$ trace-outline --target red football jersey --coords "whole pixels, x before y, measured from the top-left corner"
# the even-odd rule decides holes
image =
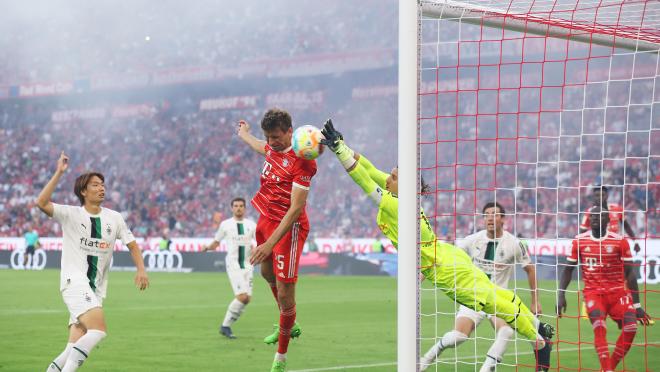
[[[632,261],[632,256],[628,242],[623,236],[610,232],[603,238],[597,239],[592,236],[591,231],[589,231],[579,235],[573,240],[572,245],[571,253],[567,260],[571,263],[579,263],[582,269],[582,276],[585,284],[584,291],[598,291],[607,292],[624,288],[625,278],[623,261]]]
[[[610,219],[608,227],[608,231],[618,234],[620,234],[620,225],[622,221],[623,217],[623,209],[620,205],[616,204],[608,204],[609,216]],[[580,227],[589,230],[591,229],[590,224],[590,214],[587,209],[585,213]]]
[[[317,168],[315,160],[307,160],[297,157],[291,148],[281,152],[274,151],[270,146],[265,145],[266,157],[263,166],[260,181],[261,185],[259,190],[251,202],[255,209],[263,216],[275,221],[281,221],[291,205],[291,195],[292,187],[299,187],[308,190],[312,179],[316,172]],[[304,208],[297,221],[303,229],[309,230],[309,222]]]

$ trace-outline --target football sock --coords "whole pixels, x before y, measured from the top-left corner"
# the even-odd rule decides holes
[[[296,315],[296,309],[295,305],[288,309],[282,309],[280,313],[279,331],[278,342],[278,354],[286,354],[288,349],[288,345],[290,340],[290,335],[291,329],[295,323]]]
[[[622,330],[622,332],[617,340],[616,345],[611,358],[611,367],[613,371],[616,367],[620,361],[627,353],[630,349],[635,336],[637,331],[637,326],[636,322],[632,322],[634,323],[625,324]]]
[[[72,346],[64,366],[61,372],[69,372],[76,371],[83,363],[87,359],[89,354],[92,350],[107,334],[103,331],[91,329],[76,342]]]
[[[501,328],[496,332],[496,337],[493,343],[487,353],[487,356],[483,365],[480,372],[488,372],[494,370],[495,365],[500,362],[505,351],[508,345],[509,340],[513,336],[514,332],[512,328],[506,326]]]
[[[606,321],[603,319],[596,319],[592,324],[593,329],[594,333],[594,344],[600,363],[602,371],[609,371],[611,370],[609,353],[607,340],[606,337]]]
[[[237,321],[243,312],[247,304],[244,304],[237,299],[233,299],[233,300],[229,305],[227,310],[225,316],[222,326],[227,327],[231,326],[235,321]]]
[[[47,372],[60,372],[64,366],[65,363],[67,359],[68,355],[74,344],[72,343],[67,343],[67,344],[63,352],[54,359],[49,366],[46,371]]]

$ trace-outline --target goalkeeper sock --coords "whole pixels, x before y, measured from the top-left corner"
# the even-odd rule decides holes
[[[512,328],[507,326],[502,326],[496,333],[496,337],[493,343],[487,353],[486,359],[480,371],[481,372],[485,372],[494,371],[496,364],[500,362],[505,351],[508,345],[509,340],[513,336],[514,332]]]
[[[63,352],[54,359],[49,366],[46,371],[47,372],[60,372],[62,369],[67,359],[68,355],[72,348],[73,344],[74,343],[67,343],[67,344]]]
[[[66,362],[61,372],[69,372],[76,371],[83,363],[87,359],[89,354],[93,349],[102,339],[106,337],[106,333],[99,330],[90,329],[73,345]]]
[[[296,309],[295,304],[292,308],[286,309],[281,310],[280,315],[278,343],[278,353],[282,354],[286,354],[288,350],[288,345],[290,340],[291,334],[291,329],[295,323],[296,313]]]
[[[246,305],[235,298],[229,305],[224,318],[222,325],[224,327],[230,327],[240,317],[244,310]]]
[[[624,357],[630,349],[635,336],[637,331],[637,326],[636,321],[632,321],[634,323],[624,324],[621,334],[617,340],[616,345],[611,358],[611,366],[612,370],[615,370],[618,364]]]

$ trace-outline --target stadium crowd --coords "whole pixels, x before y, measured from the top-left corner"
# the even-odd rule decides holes
[[[251,197],[258,187],[262,159],[247,148],[235,135],[237,121],[242,118],[251,123],[254,132],[259,135],[259,121],[265,107],[246,110],[216,111],[185,110],[163,105],[150,117],[137,119],[77,120],[70,122],[52,122],[49,105],[7,104],[0,106],[0,200],[0,236],[19,236],[37,219],[40,236],[57,236],[59,227],[55,223],[42,217],[31,206],[38,192],[51,175],[60,150],[71,156],[72,168],[54,196],[56,202],[77,204],[72,192],[74,175],[87,170],[100,170],[106,175],[107,206],[121,211],[138,236],[156,236],[168,228],[172,236],[211,236],[219,221],[228,215],[228,201],[235,196]],[[628,220],[639,235],[658,236],[660,221],[657,204],[660,199],[660,165],[656,156],[648,164],[649,136],[627,136],[628,146],[622,146],[620,133],[605,133],[598,142],[589,140],[584,136],[560,136],[558,124],[549,122],[544,127],[545,139],[516,138],[515,132],[500,131],[498,140],[447,142],[452,151],[443,151],[443,142],[434,143],[432,157],[422,150],[422,166],[430,159],[433,166],[423,172],[425,179],[438,192],[423,197],[423,204],[439,235],[446,239],[467,235],[480,226],[480,207],[495,196],[515,218],[509,220],[509,227],[523,237],[570,238],[578,232],[578,212],[589,206],[589,186],[599,181],[611,186],[610,202],[624,203]],[[313,236],[343,238],[380,236],[373,218],[373,207],[342,173],[335,161],[328,161],[327,154],[318,159],[319,168],[308,204]],[[396,97],[345,101],[326,107],[352,146],[385,171],[396,165],[395,137],[396,121]],[[321,124],[326,116],[315,110],[293,111],[295,124]],[[461,154],[458,166],[454,165],[457,145]],[[559,141],[581,141],[583,147],[567,144]],[[496,136],[484,128],[479,136]],[[604,157],[603,150],[616,152]]]
[[[233,68],[242,63],[322,54],[343,53],[364,49],[390,48],[396,44],[396,28],[391,28],[391,20],[396,18],[396,1],[368,0],[357,2],[342,1],[319,4],[315,1],[295,1],[296,11],[291,11],[292,1],[282,0],[255,3],[236,1],[161,2],[155,6],[153,2],[141,0],[124,3],[105,1],[78,4],[69,6],[47,2],[38,7],[18,2],[5,6],[6,22],[0,23],[0,48],[4,51],[0,56],[0,85],[65,81],[96,75],[117,75],[191,66],[217,66]]]

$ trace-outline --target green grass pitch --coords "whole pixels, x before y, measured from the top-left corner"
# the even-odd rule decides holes
[[[226,274],[216,273],[172,274],[150,273],[151,288],[142,294],[134,288],[131,273],[113,271],[104,308],[109,335],[90,356],[80,371],[268,371],[276,348],[262,343],[263,337],[271,332],[278,318],[272,295],[261,278],[256,277],[253,301],[233,328],[238,340],[227,340],[216,332],[232,295]],[[289,351],[289,371],[396,371],[396,280],[388,277],[334,277],[302,276],[298,286],[298,319],[303,328],[302,338],[292,341]],[[68,315],[59,293],[59,270],[23,271],[0,270],[0,371],[43,371],[66,344]],[[584,368],[597,369],[597,359],[591,343],[592,333],[588,322],[562,318],[558,324],[561,341],[576,341],[580,332],[583,345],[561,344],[559,354],[553,353],[553,366],[559,356],[562,367],[578,368],[578,354]],[[639,329],[636,342],[648,341],[656,346],[634,347],[626,359],[626,371],[654,370],[660,363],[660,326]],[[487,340],[467,341],[460,349],[444,352],[442,360],[454,364],[438,364],[438,371],[475,371],[474,363],[479,364],[490,344]],[[452,327],[454,318],[447,315],[436,319],[423,317],[422,337],[440,335]],[[504,362],[533,364],[530,346],[521,341],[510,345]],[[424,292],[423,311],[433,311],[436,305],[431,292]],[[648,310],[653,316],[660,303],[660,297],[648,295]],[[551,312],[554,304],[550,293],[543,297],[544,312]],[[485,338],[492,335],[491,326],[484,322],[477,333]],[[449,309],[450,302],[438,294],[438,309]],[[608,323],[609,339],[612,343],[618,333],[613,323]],[[431,345],[430,339],[422,342],[424,350]],[[499,370],[515,371],[514,366]],[[551,288],[555,283],[542,283]]]

